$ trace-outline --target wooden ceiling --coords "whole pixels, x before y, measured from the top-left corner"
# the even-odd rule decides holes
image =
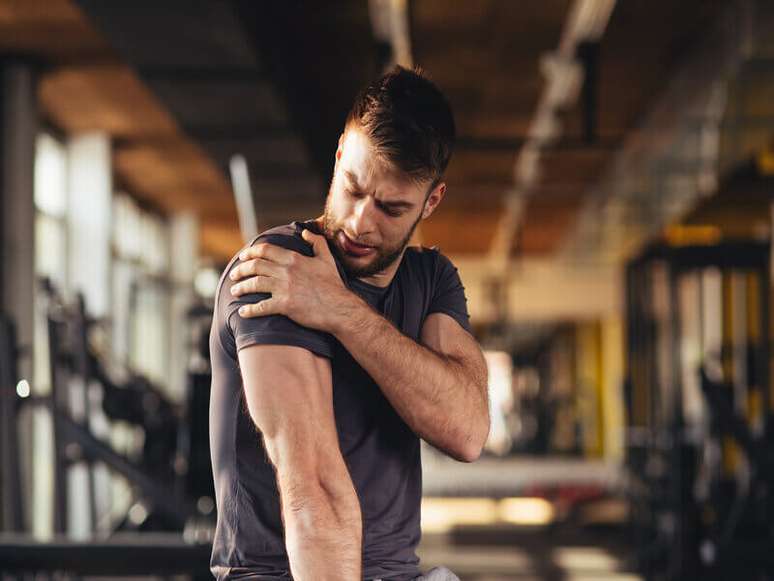
[[[490,247],[493,230],[501,210],[501,197],[512,187],[515,158],[525,139],[545,83],[539,66],[543,55],[556,50],[571,4],[570,0],[483,0],[458,4],[441,0],[423,0],[412,3],[412,38],[416,61],[425,67],[449,95],[457,118],[461,142],[449,169],[449,196],[433,220],[432,233],[455,232],[443,241],[447,251],[457,254],[486,252]],[[560,113],[564,134],[556,145],[542,153],[538,183],[527,203],[522,224],[513,240],[512,255],[551,254],[572,229],[578,208],[616,151],[626,133],[634,128],[667,80],[670,72],[701,32],[708,19],[716,15],[720,2],[697,0],[680,1],[627,0],[617,2],[606,31],[596,49],[594,100],[590,105],[579,99],[575,106]],[[592,134],[585,133],[588,106],[593,107]],[[479,207],[472,211],[465,199],[472,195]],[[468,223],[489,224],[490,228],[465,228]]]
[[[67,0],[0,0],[0,53],[15,58],[31,59],[40,64],[39,99],[43,120],[65,134],[90,131],[105,131],[112,137],[114,145],[114,168],[117,187],[126,189],[141,201],[165,213],[193,211],[202,217],[202,252],[216,256],[230,254],[240,243],[238,230],[234,227],[218,229],[216,236],[212,234],[213,222],[207,217],[214,216],[218,223],[236,224],[236,212],[229,186],[222,172],[199,145],[181,132],[175,118],[112,48],[80,9]]]
[[[334,4],[294,1],[262,3],[249,0],[192,3],[179,0],[116,3],[99,0],[0,0],[0,53],[35,56],[43,65],[40,89],[41,108],[50,122],[63,131],[107,130],[114,139],[116,183],[164,212],[193,211],[202,218],[202,252],[220,258],[228,257],[241,243],[227,172],[228,160],[237,152],[247,158],[262,226],[311,216],[322,207],[339,132],[355,91],[379,73],[383,52],[372,37],[366,0],[340,0]],[[540,59],[557,48],[572,0],[478,0],[471,2],[416,0],[408,3],[413,57],[450,97],[457,121],[459,142],[448,171],[448,195],[439,209],[423,227],[423,243],[439,245],[446,253],[483,256],[490,250],[505,194],[513,185],[515,159],[525,139],[544,85]],[[580,101],[562,114],[563,138],[541,156],[540,179],[527,204],[522,225],[513,240],[512,251],[522,255],[552,253],[574,225],[575,214],[628,131],[637,125],[677,64],[722,2],[709,0],[619,0],[597,51],[593,101]]]

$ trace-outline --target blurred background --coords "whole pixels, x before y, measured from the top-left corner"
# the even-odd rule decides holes
[[[355,91],[393,64],[420,65],[450,98],[457,119],[458,144],[447,174],[448,196],[416,237],[421,245],[436,245],[460,267],[475,331],[488,361],[492,428],[484,456],[475,464],[460,464],[425,448],[422,566],[447,565],[465,581],[774,579],[774,388],[772,384],[771,241],[774,170],[774,4],[766,0],[364,0],[259,2],[250,0],[0,0],[0,579],[140,577],[205,579],[215,516],[207,436],[209,373],[207,343],[215,285],[228,258],[257,230],[321,214],[338,137]]]

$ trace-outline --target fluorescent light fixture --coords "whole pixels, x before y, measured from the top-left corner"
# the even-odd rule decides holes
[[[247,162],[244,156],[240,154],[235,154],[230,158],[229,165],[233,191],[235,196],[241,234],[244,241],[248,242],[258,234],[257,217],[256,210],[251,188]]]
[[[596,41],[600,39],[606,28],[616,2],[613,0],[577,0],[572,8],[569,22],[573,37],[579,40],[588,41]]]

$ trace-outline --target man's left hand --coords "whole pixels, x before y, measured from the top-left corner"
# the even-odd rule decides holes
[[[330,333],[345,304],[356,296],[345,286],[340,276],[325,237],[304,229],[302,237],[313,246],[314,256],[308,257],[297,252],[267,243],[258,244],[245,249],[240,255],[241,262],[230,273],[231,280],[240,281],[232,285],[231,292],[234,296],[262,292],[271,293],[271,297],[262,301],[242,306],[238,313],[245,318],[278,314],[285,315],[301,325]]]

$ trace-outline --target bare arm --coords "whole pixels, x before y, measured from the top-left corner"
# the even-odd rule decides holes
[[[325,238],[304,230],[303,237],[314,246],[315,256],[309,257],[269,244],[262,244],[246,249],[241,256],[243,261],[232,270],[231,277],[236,280],[252,274],[257,275],[232,287],[231,292],[237,296],[251,292],[270,292],[272,297],[259,303],[244,305],[239,312],[244,317],[278,314],[286,315],[301,325],[333,334],[375,381],[394,408],[416,434],[458,460],[472,461],[478,458],[488,435],[490,423],[488,404],[487,370],[482,353],[475,339],[450,316],[436,312],[427,317],[421,332],[421,344],[406,336],[343,284]],[[462,288],[453,288],[459,279],[446,280],[447,292],[460,292]]]
[[[332,385],[330,361],[302,348],[276,345],[257,345],[242,349],[238,354],[250,416],[262,434],[267,453],[276,470],[286,542],[292,576],[295,581],[360,581],[361,575],[362,521],[358,499],[339,447],[332,402]]]
[[[336,337],[366,371],[372,376],[394,408],[415,433],[436,447],[458,460],[470,462],[478,458],[488,435],[490,423],[488,404],[487,371],[483,355],[475,339],[450,316],[440,313],[434,313],[427,317],[421,332],[421,345],[404,335],[383,317],[358,298],[346,303],[348,312],[339,318],[340,323],[334,331]]]

